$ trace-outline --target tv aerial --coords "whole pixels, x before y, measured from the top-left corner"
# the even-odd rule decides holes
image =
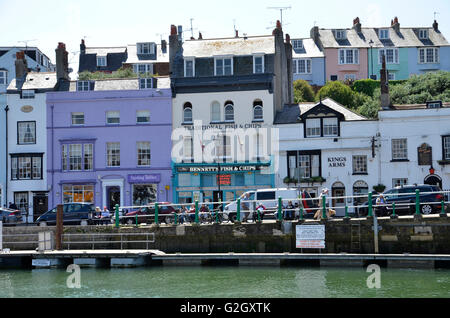
[[[283,25],[283,11],[291,9],[291,6],[287,7],[267,7],[267,9],[281,10],[280,11],[280,16],[281,14],[280,20],[282,27]]]

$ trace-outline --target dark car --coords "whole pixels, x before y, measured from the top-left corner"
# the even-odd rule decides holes
[[[0,206],[0,222],[1,220],[3,224],[16,224],[22,222],[22,215],[20,210],[5,208],[1,208]]]
[[[141,208],[137,210],[126,213],[121,219],[121,224],[130,224],[128,225],[136,224],[136,214],[137,216],[137,220],[138,224],[143,223],[150,224],[155,222],[155,205],[150,206]],[[174,219],[174,215],[177,211],[173,207],[167,204],[171,203],[163,202],[165,203],[158,203],[159,205],[163,205],[158,207],[158,220],[159,222],[163,221],[167,224],[173,223]]]
[[[384,209],[376,207],[376,202],[377,196],[374,196],[372,200],[373,211],[377,210],[377,216],[382,216],[391,215],[393,211],[392,203],[395,203],[395,213],[401,215],[413,214],[416,210],[416,190],[419,190],[420,212],[426,215],[434,213],[439,213],[441,208],[441,202],[444,198],[443,193],[429,193],[432,192],[439,192],[443,191],[437,186],[431,185],[406,185],[404,186],[395,188],[384,192],[383,195],[386,201],[387,206]],[[359,207],[359,216],[367,216],[368,212],[368,200]]]
[[[88,225],[94,223],[95,208],[94,204],[86,203],[65,203],[63,206],[63,225]],[[51,210],[45,213],[38,218],[36,222],[41,226],[56,225],[57,206]]]

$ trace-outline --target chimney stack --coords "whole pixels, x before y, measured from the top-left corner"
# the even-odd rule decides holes
[[[182,39],[177,30],[182,32],[182,28],[180,27],[177,28],[175,25],[171,25],[171,30],[169,38],[169,73],[171,77],[177,77],[178,72],[180,72],[182,67],[183,69],[184,67],[182,52]]]
[[[167,42],[166,40],[162,40],[161,43],[161,50],[163,53],[167,53]]]
[[[387,69],[386,68],[386,59],[384,54],[382,57],[382,69],[380,70],[380,74],[381,96],[381,106],[383,110],[389,110],[392,106],[392,105],[389,93],[389,82],[388,84],[389,73]]]
[[[398,19],[398,17],[395,17],[393,21],[391,21],[391,26],[398,34],[400,31],[400,25]]]
[[[70,80],[69,74],[68,55],[65,44],[59,41],[57,49],[55,50],[56,54],[56,66],[57,80]]]
[[[199,32],[199,36],[198,39],[201,40],[203,39],[202,34],[203,33]]]
[[[434,20],[433,27],[433,28],[437,33],[439,31],[438,26],[438,24],[436,20]]]
[[[81,40],[80,49],[80,54],[85,54],[86,52],[86,48],[84,39]]]
[[[26,60],[24,51],[21,51],[16,53],[15,70],[16,75],[16,79],[21,80],[23,80],[25,77],[28,71],[27,60]]]
[[[353,28],[356,32],[361,33],[361,25],[359,17],[356,17],[353,21]]]
[[[235,30],[235,37],[238,38],[239,38],[239,31],[237,30]]]

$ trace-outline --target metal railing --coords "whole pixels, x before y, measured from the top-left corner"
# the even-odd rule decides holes
[[[91,249],[95,249],[95,245],[104,244],[120,244],[120,249],[123,250],[124,244],[137,243],[145,243],[146,249],[149,249],[149,244],[155,243],[155,233],[117,233],[113,234],[95,233],[89,233],[79,234],[65,233],[62,237],[62,244],[67,246],[67,250],[70,250],[71,245],[77,245],[78,250],[80,245],[91,245]],[[129,237],[145,237],[145,239],[134,239],[130,240]],[[113,239],[109,240],[104,240],[105,237],[118,238],[117,240]],[[80,238],[86,238],[86,240],[80,240]],[[97,241],[97,238],[102,239]],[[74,238],[77,240],[72,240]]]

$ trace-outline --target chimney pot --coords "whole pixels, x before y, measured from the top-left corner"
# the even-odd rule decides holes
[[[197,39],[202,40],[203,39],[202,34],[203,33],[199,32],[199,38]]]
[[[237,30],[235,30],[235,37],[238,38],[239,36],[239,31]]]
[[[171,25],[171,35],[177,35],[177,27],[175,25]]]
[[[278,19],[276,23],[276,28],[280,30],[282,30],[282,26],[280,21]]]
[[[433,27],[434,30],[437,31],[438,31],[438,24],[436,20],[434,20]]]
[[[290,44],[291,42],[290,35],[288,34],[286,34],[286,43]]]

